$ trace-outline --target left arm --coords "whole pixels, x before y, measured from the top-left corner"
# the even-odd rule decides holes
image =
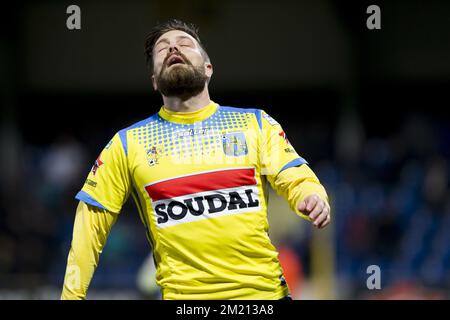
[[[330,209],[327,193],[317,177],[307,164],[301,164],[303,165],[291,167],[282,171],[275,176],[268,176],[268,180],[275,191],[287,200],[292,210],[303,218],[312,222],[315,227],[323,228],[331,222]]]
[[[322,228],[330,223],[330,208],[326,191],[315,174],[309,167],[305,159],[299,156],[287,138],[280,124],[266,113],[261,110],[261,124],[262,134],[261,155],[262,173],[266,176],[272,187],[276,192],[287,200],[292,210],[302,217],[310,221],[318,228]]]

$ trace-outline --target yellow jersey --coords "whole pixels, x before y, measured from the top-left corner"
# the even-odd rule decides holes
[[[279,299],[289,294],[276,249],[271,243],[268,233],[269,227],[267,219],[268,183],[280,194],[286,198],[295,212],[307,219],[297,208],[297,204],[309,194],[315,193],[326,199],[325,191],[302,157],[292,147],[279,123],[262,110],[227,107],[212,102],[205,107],[190,113],[172,112],[163,106],[158,113],[125,129],[119,131],[105,147],[95,162],[81,191],[76,195],[77,199],[88,205],[117,216],[130,195],[135,201],[152,247],[155,264],[157,268],[156,281],[161,289],[163,299]],[[70,253],[68,265],[79,264],[77,256],[86,255],[85,250],[97,250],[92,263],[96,266],[102,245],[95,249],[89,246]],[[70,298],[72,290],[63,289],[63,298]],[[87,275],[87,283],[79,296],[83,298],[91,275]],[[100,233],[109,233],[110,226],[98,229]],[[74,244],[77,236],[75,228],[71,251],[76,250]],[[112,225],[116,219],[110,219],[108,223]]]

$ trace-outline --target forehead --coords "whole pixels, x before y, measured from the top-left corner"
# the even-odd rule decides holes
[[[156,40],[155,45],[156,45],[160,42],[166,40],[170,42],[173,41],[177,40],[181,38],[188,38],[192,40],[197,46],[198,44],[196,40],[196,39],[189,34],[183,31],[179,30],[172,30],[163,34]]]

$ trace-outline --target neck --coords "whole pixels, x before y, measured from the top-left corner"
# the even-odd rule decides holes
[[[208,90],[208,86],[207,88],[206,84],[204,90],[197,95],[188,98],[180,97],[167,97],[162,95],[164,105],[168,110],[176,112],[192,112],[200,109],[206,106],[210,103],[210,99]]]

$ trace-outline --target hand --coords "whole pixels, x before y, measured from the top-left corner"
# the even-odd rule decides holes
[[[330,214],[330,208],[327,202],[323,200],[317,195],[313,194],[313,195],[308,196],[299,204],[298,209],[300,211],[311,218],[314,226],[320,229],[323,228],[329,224],[331,219]]]

